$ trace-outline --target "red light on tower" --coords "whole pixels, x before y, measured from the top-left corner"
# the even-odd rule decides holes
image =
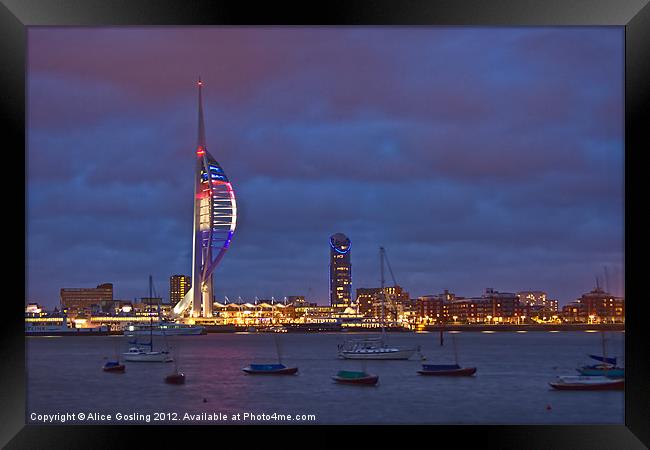
[[[199,146],[197,150],[197,155],[201,156],[205,154],[205,152],[202,146]]]

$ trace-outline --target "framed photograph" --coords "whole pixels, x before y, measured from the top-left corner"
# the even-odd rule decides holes
[[[1,443],[9,448],[103,448],[144,433],[156,445],[187,445],[189,432],[214,442],[230,431],[255,430],[241,445],[337,438],[331,445],[380,433],[405,446],[447,441],[501,448],[646,448],[649,444],[647,307],[633,270],[643,264],[637,239],[647,223],[639,209],[643,164],[638,160],[648,141],[642,113],[648,110],[650,7],[647,1],[551,2],[357,2],[283,11],[267,6],[252,8],[225,2],[4,1],[0,9],[4,117],[15,158],[4,167],[23,167],[23,195],[7,211],[24,211],[24,221],[10,221],[25,238],[22,303],[12,294],[6,304]]]

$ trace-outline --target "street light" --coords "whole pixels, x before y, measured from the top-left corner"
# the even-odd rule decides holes
[[[492,317],[491,315],[487,315],[488,323],[492,322],[491,321]]]
[[[455,325],[458,317],[458,316],[455,315],[451,317],[453,318]]]

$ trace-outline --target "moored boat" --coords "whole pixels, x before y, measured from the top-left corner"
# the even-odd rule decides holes
[[[139,346],[131,347],[128,352],[122,353],[123,359],[130,362],[172,362],[173,360],[168,351],[153,351],[142,348],[142,346],[146,346],[149,344],[143,344],[139,344]]]
[[[108,372],[120,373],[124,373],[125,371],[125,365],[120,363],[119,361],[108,361],[104,364],[103,369],[103,371]]]
[[[462,368],[458,364],[438,365],[433,365],[427,364],[422,366],[422,369],[417,372],[422,375],[439,376],[469,376],[474,375],[476,371],[476,367],[472,367]]]
[[[476,367],[462,367],[459,365],[458,350],[455,334],[452,335],[452,339],[454,354],[454,364],[423,364],[422,369],[417,372],[421,375],[434,376],[471,376],[475,374],[477,369]],[[443,342],[442,334],[440,338],[441,346]]]
[[[345,359],[370,360],[406,360],[412,357],[417,350],[416,348],[400,348],[387,345],[384,336],[379,338],[349,339],[343,344],[338,347],[338,356]]]
[[[582,366],[576,369],[581,375],[588,376],[605,376],[611,378],[619,378],[624,377],[624,368],[618,367],[616,366],[617,358],[613,357],[609,358],[604,356],[592,355],[587,355],[591,358],[601,362],[600,364]]]
[[[611,378],[600,376],[559,376],[555,382],[549,382],[549,385],[553,388],[557,390],[623,390],[625,385],[624,378]]]
[[[170,354],[166,339],[166,334],[163,332],[165,339],[166,349],[161,351],[153,351],[153,332],[154,328],[153,323],[153,316],[150,310],[149,312],[150,318],[149,329],[149,342],[145,343],[138,342],[137,338],[133,341],[128,342],[133,345],[128,352],[122,353],[123,358],[125,361],[136,362],[172,362],[173,360]],[[149,279],[149,298],[153,298],[153,284],[152,277],[150,274]],[[160,321],[160,309],[158,305],[158,315]],[[148,346],[148,350],[144,348]]]
[[[338,347],[338,356],[345,359],[366,360],[408,360],[420,348],[402,348],[389,345],[386,333],[385,308],[385,301],[387,294],[384,284],[384,261],[386,261],[392,274],[386,255],[384,247],[379,247],[380,259],[381,283],[380,293],[381,295],[381,337],[377,338],[353,339],[348,339]],[[396,281],[393,276],[394,285],[397,286]]]
[[[279,375],[292,375],[298,372],[298,367],[288,367],[283,364],[251,364],[241,370],[248,374],[256,374]]]
[[[603,376],[611,378],[619,378],[624,377],[625,373],[624,368],[617,367],[613,366],[603,365],[594,365],[590,366],[583,366],[576,369],[581,375],[588,376]]]
[[[278,359],[278,363],[264,364],[251,364],[248,366],[241,369],[248,374],[273,375],[292,375],[297,373],[298,369],[297,367],[287,367],[282,362],[282,355],[280,347],[279,336],[275,335],[274,338]]]
[[[376,385],[378,381],[379,377],[376,375],[369,374],[364,371],[356,371],[342,370],[337,373],[337,375],[332,377],[335,382],[345,384],[370,385]]]
[[[176,372],[174,373],[169,375],[165,377],[164,382],[170,384],[184,384],[185,382],[185,374],[181,372]]]
[[[624,368],[617,367],[617,357],[607,357],[606,333],[601,331],[602,345],[602,356],[592,354],[588,354],[588,357],[599,362],[598,364],[590,365],[585,365],[576,369],[582,376],[602,376],[610,378],[624,378]]]

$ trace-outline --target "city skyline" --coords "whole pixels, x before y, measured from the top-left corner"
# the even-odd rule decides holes
[[[28,300],[54,306],[61,287],[84,287],[112,281],[118,298],[142,297],[146,293],[148,273],[163,287],[171,274],[190,274],[192,211],[186,200],[192,193],[191,177],[196,133],[195,79],[201,74],[206,83],[206,133],[211,151],[238,187],[238,237],[215,277],[216,298],[304,296],[321,304],[328,304],[328,236],[341,231],[354,242],[352,290],[379,285],[378,247],[386,246],[398,283],[415,297],[449,290],[464,295],[479,295],[487,286],[502,291],[544,290],[563,304],[590,290],[607,265],[611,293],[623,296],[623,30],[597,27],[585,29],[349,28],[51,29],[29,29],[28,92]]]

